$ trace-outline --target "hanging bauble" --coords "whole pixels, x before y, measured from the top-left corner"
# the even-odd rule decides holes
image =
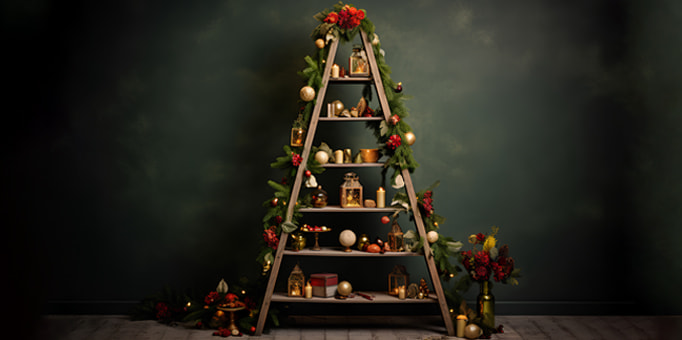
[[[402,91],[403,89],[402,84],[403,83],[399,82],[396,87],[394,91],[397,93],[403,92]]]
[[[329,160],[329,154],[325,151],[318,151],[315,155],[315,157],[314,157],[317,162],[321,164],[326,164]]]
[[[407,144],[411,146],[415,143],[416,139],[416,137],[414,133],[410,131],[411,132],[406,132],[404,135],[405,139],[404,139]]]
[[[395,114],[391,116],[389,120],[391,124],[395,126],[400,120],[400,117],[396,114]]]
[[[320,39],[315,40],[315,44],[317,48],[321,49],[325,47],[326,43],[325,44],[325,40],[320,38]]]
[[[278,203],[279,199],[277,198],[273,198],[270,203],[272,207],[276,207]]]
[[[305,86],[300,89],[300,97],[303,101],[307,102],[312,101],[315,97],[315,90],[310,86]]]
[[[427,234],[427,240],[429,243],[433,243],[437,242],[439,238],[439,234],[435,231],[429,231]]]

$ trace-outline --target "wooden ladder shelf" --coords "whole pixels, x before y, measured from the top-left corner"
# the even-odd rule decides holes
[[[438,303],[448,336],[455,336],[455,331],[431,249],[428,242],[423,243],[423,254],[427,267],[435,296],[424,299],[414,299],[400,300],[387,294],[375,293],[375,299],[371,301],[364,299],[357,299],[341,300],[320,298],[304,299],[298,299],[294,302],[328,303]],[[365,252],[347,252],[329,250],[296,252],[285,250],[289,234],[282,232],[280,238],[279,244],[276,250],[262,305],[260,309],[255,335],[261,335],[265,325],[271,302],[293,302],[284,294],[274,293],[275,286],[284,256],[290,255],[303,256],[350,256],[355,257],[362,256],[373,257],[379,255]],[[320,88],[317,92],[316,102],[311,117],[301,157],[301,164],[307,164],[310,155],[317,126],[320,121],[335,120],[336,118],[320,117],[331,76],[331,70],[338,48],[339,40],[335,39],[330,45]],[[371,43],[366,33],[360,30],[362,43],[367,54],[371,75],[365,82],[373,82],[376,90],[384,120],[388,123],[392,116]],[[426,240],[426,230],[417,203],[416,195],[409,171],[405,168],[401,172],[420,239]],[[305,166],[299,166],[296,175],[289,202],[297,202],[304,179]],[[423,256],[416,253],[397,252],[384,254],[379,256]],[[290,222],[293,215],[295,204],[289,204],[285,220]],[[378,211],[395,212],[393,208],[359,208],[363,211]],[[381,116],[370,118],[344,118],[344,120],[382,120]],[[352,212],[360,209],[345,209],[326,208],[334,212]],[[353,166],[374,166],[370,164],[349,164]],[[325,213],[324,209],[314,208],[318,211]],[[326,167],[334,167],[336,164],[327,164]],[[302,213],[308,209],[301,209]]]

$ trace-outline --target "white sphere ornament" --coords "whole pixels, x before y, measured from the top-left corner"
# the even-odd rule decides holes
[[[315,154],[314,158],[318,163],[322,164],[326,164],[329,160],[329,154],[325,151],[319,151]]]
[[[339,236],[339,241],[341,245],[345,247],[344,251],[348,252],[353,251],[349,248],[354,245],[356,241],[356,236],[354,232],[352,230],[346,229],[341,232]]]
[[[312,101],[315,97],[315,90],[310,86],[305,86],[301,88],[299,93],[300,97],[302,100],[307,102]]]
[[[346,297],[350,295],[352,292],[352,285],[347,281],[343,281],[338,284],[337,289],[337,293],[342,296]]]
[[[428,242],[430,243],[434,243],[438,241],[439,235],[436,231],[429,231],[426,236]]]
[[[405,140],[406,143],[411,146],[416,142],[416,137],[414,133],[410,131],[411,132],[407,132],[404,134]]]

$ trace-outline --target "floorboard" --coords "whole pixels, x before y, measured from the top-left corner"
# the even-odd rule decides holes
[[[682,316],[496,316],[496,323],[503,325],[504,333],[494,334],[491,339],[517,340],[548,339],[579,339],[583,340],[620,339],[682,339]],[[251,337],[245,334],[242,339],[277,340],[307,340],[314,339],[337,340],[370,340],[397,339],[440,340],[457,338],[445,336],[445,329],[439,316],[391,316],[387,317],[369,316],[293,316],[286,319],[283,327],[272,329],[260,337]],[[101,340],[178,340],[221,339],[212,335],[214,330],[202,330],[186,328],[182,326],[168,326],[151,320],[143,321],[131,321],[127,316],[107,315],[46,315],[36,327],[34,334],[28,333],[23,338],[31,339],[68,340],[94,339]]]

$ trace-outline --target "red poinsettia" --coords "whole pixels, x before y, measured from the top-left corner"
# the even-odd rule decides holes
[[[276,233],[276,226],[271,226],[263,232],[263,236],[265,241],[267,245],[273,249],[277,249],[279,243],[279,239]]]
[[[398,135],[392,135],[386,143],[387,147],[393,150],[397,149],[395,148],[401,145],[401,137]]]
[[[338,24],[340,28],[347,29],[352,29],[360,25],[361,21],[365,18],[365,10],[358,9],[349,5],[345,5],[339,12],[331,12],[327,15],[323,21],[327,23],[334,24]]]

